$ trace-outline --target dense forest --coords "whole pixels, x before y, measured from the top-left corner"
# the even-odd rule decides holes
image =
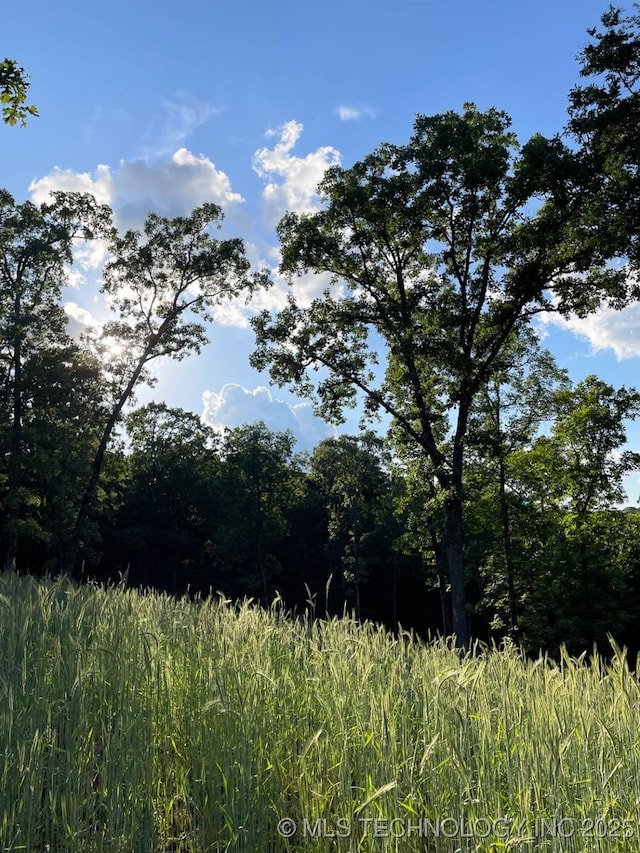
[[[362,432],[324,440],[309,454],[297,453],[293,436],[258,423],[216,433],[195,414],[157,403],[135,408],[135,390],[152,383],[155,362],[200,352],[207,339],[214,306],[270,286],[268,271],[251,269],[242,241],[211,236],[223,213],[211,203],[173,220],[150,212],[142,232],[118,233],[111,210],[83,193],[55,193],[47,204],[20,203],[0,190],[0,542],[5,570],[113,580],[124,574],[129,584],[182,594],[211,592],[323,615],[348,612],[389,626],[456,635],[459,644],[510,637],[529,651],[607,647],[607,634],[637,650],[640,613],[640,514],[624,505],[623,477],[640,468],[640,454],[627,449],[625,424],[640,414],[640,393],[610,386],[595,375],[574,384],[536,337],[532,320],[544,311],[585,316],[604,305],[619,309],[639,298],[640,16],[610,9],[580,57],[584,83],[570,92],[568,124],[561,135],[518,142],[506,113],[465,104],[463,111],[416,117],[412,138],[403,146],[384,144],[352,168],[331,167],[320,186],[324,207],[317,213],[286,215],[279,225],[283,272],[291,278],[291,296],[284,310],[253,317],[257,345],[251,363],[312,402],[328,422],[340,424],[348,407],[362,407]],[[72,338],[61,297],[77,244],[101,239],[110,251],[100,280],[114,317],[100,329]],[[26,119],[24,71],[7,59],[0,66],[3,118],[8,124]],[[309,306],[296,299],[296,276],[310,272],[330,275],[332,286]],[[370,429],[382,415],[391,426],[385,435]]]

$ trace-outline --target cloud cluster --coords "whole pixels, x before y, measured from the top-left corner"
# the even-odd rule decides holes
[[[612,348],[618,360],[640,356],[640,339],[637,332],[640,327],[640,302],[635,302],[621,310],[616,310],[606,306],[585,318],[573,316],[565,318],[556,313],[539,315],[538,321],[543,327],[553,325],[570,331],[589,342],[594,352]]]
[[[204,421],[218,431],[223,431],[225,427],[233,428],[262,420],[271,429],[275,431],[291,430],[296,438],[298,450],[312,450],[322,439],[333,435],[333,429],[321,419],[314,415],[310,405],[306,403],[292,405],[273,397],[270,390],[263,386],[250,390],[236,384],[225,384],[219,393],[205,391],[202,396]]]
[[[144,143],[137,148],[140,153],[135,159],[122,159],[114,170],[109,165],[98,165],[94,174],[55,167],[47,175],[33,181],[29,188],[34,202],[39,204],[48,200],[52,190],[91,192],[99,203],[109,204],[114,209],[118,225],[123,228],[140,227],[151,210],[166,216],[185,215],[202,202],[213,202],[226,209],[244,199],[232,190],[229,178],[207,156],[194,154],[184,146],[190,135],[221,110],[181,92],[174,100],[163,99],[160,109],[144,135]],[[96,116],[101,115],[98,107]]]
[[[340,164],[340,153],[332,146],[323,146],[302,157],[292,153],[303,131],[303,125],[293,120],[287,122],[279,128],[279,139],[272,148],[263,147],[255,152],[252,166],[259,176],[267,181],[263,191],[263,198],[268,219],[273,223],[277,222],[287,210],[303,213],[317,209],[318,203],[317,187],[327,169],[332,166]],[[268,135],[272,136],[276,133],[271,131]],[[276,178],[282,179],[279,183]]]
[[[80,172],[55,166],[50,173],[42,178],[33,180],[28,188],[33,202],[38,205],[50,201],[50,193],[54,191],[73,192],[84,192],[93,194],[98,203],[112,205],[114,196],[114,190],[112,174],[108,165],[98,165],[95,171],[95,177],[87,172]]]
[[[100,203],[109,204],[114,210],[116,222],[120,229],[140,229],[150,209],[167,217],[187,214],[196,206],[206,201],[213,201],[226,211],[237,211],[243,196],[233,190],[229,176],[204,155],[196,155],[182,146],[169,157],[155,159],[121,160],[117,166],[99,165],[92,174],[55,167],[50,173],[33,181],[29,189],[35,203],[45,202],[53,190],[91,192]],[[277,138],[271,148],[260,148],[254,155],[253,168],[265,180],[262,201],[269,224],[274,224],[286,210],[310,212],[318,208],[317,186],[328,167],[340,163],[340,153],[334,148],[325,145],[301,157],[294,153],[304,127],[297,121],[290,121],[268,135]],[[235,326],[247,326],[250,317],[260,310],[281,310],[286,304],[290,284],[278,273],[281,253],[276,246],[248,243],[247,254],[254,268],[265,266],[271,270],[274,285],[270,290],[258,292],[246,306],[241,298],[217,307],[213,311],[215,322]],[[76,289],[91,280],[95,282],[107,257],[106,247],[101,240],[77,245],[73,266],[68,272],[68,284]],[[180,104],[166,110],[163,138],[178,141],[209,115],[208,110]],[[327,288],[331,287],[330,276],[310,273],[295,279],[294,290],[299,305],[306,307]],[[75,322],[84,322],[80,317],[74,316]]]
[[[186,215],[196,206],[205,202],[214,202],[224,209],[243,201],[242,196],[232,191],[229,177],[204,155],[196,156],[185,148],[179,148],[170,158],[152,163],[142,159],[131,162],[123,160],[113,172],[108,165],[99,165],[93,175],[56,167],[47,175],[32,182],[29,188],[34,202],[39,204],[49,199],[49,193],[55,190],[89,192],[95,196],[98,202],[108,204],[114,208],[118,223],[122,228],[140,227],[148,212],[152,210],[166,216]]]
[[[134,227],[135,223],[142,221],[150,210],[165,216],[187,215],[196,205],[212,201],[224,209],[243,201],[242,195],[232,191],[229,177],[204,155],[196,156],[185,148],[180,148],[168,159],[151,164],[143,160],[132,162],[121,161],[117,177],[118,196],[115,201],[119,221],[128,220],[125,227]]]
[[[68,316],[84,326],[99,326],[98,322],[89,311],[81,307],[76,303],[72,301],[67,301],[63,307]]]
[[[83,308],[73,301],[68,301],[62,306],[68,318],[67,331],[71,337],[76,338],[89,328],[99,328],[100,324],[96,318],[87,310]]]

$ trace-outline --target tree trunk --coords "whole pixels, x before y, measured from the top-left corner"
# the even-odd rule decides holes
[[[585,648],[592,647],[596,641],[596,634],[594,628],[594,602],[593,587],[585,538],[586,532],[583,518],[579,522],[579,534],[578,555],[581,579],[581,600],[579,610],[585,617],[583,625],[579,625],[577,634],[580,638],[584,637]]]
[[[356,621],[361,622],[361,609],[360,586],[360,582],[356,576],[355,585],[354,583],[355,591],[355,617]]]
[[[467,649],[470,644],[470,632],[466,604],[463,552],[463,528],[462,523],[463,511],[461,494],[459,493],[445,501],[446,535],[445,544],[451,594],[452,629],[456,639],[456,646],[462,649]]]
[[[438,478],[441,486],[446,490],[444,505],[445,524],[444,547],[451,591],[451,607],[452,629],[457,647],[464,650],[470,647],[470,628],[466,605],[463,544],[463,482],[464,442],[469,406],[461,403],[458,418],[458,422],[453,444],[450,471]]]

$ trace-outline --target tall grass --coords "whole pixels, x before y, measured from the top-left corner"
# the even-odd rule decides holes
[[[430,851],[640,851],[640,686],[620,654],[607,666],[600,660],[526,661],[512,648],[463,657],[444,642],[426,645],[345,619],[320,622],[286,619],[282,614],[210,600],[192,603],[163,596],[7,576],[0,579],[0,851],[167,853],[181,851]]]

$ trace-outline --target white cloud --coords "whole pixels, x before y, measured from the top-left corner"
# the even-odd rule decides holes
[[[640,328],[640,302],[635,302],[621,310],[605,307],[583,319],[573,316],[565,318],[555,313],[539,315],[538,322],[543,326],[554,325],[571,331],[578,336],[588,340],[594,352],[612,348],[618,360],[640,356],[640,336],[637,332]]]
[[[72,289],[79,289],[81,285],[85,283],[86,280],[85,275],[78,270],[75,270],[70,267],[66,269],[67,280],[66,278],[66,285]]]
[[[217,325],[244,328],[248,328],[250,324],[250,318],[258,311],[270,306],[260,304],[260,296],[256,295],[248,305],[240,298],[229,300],[221,304],[214,306],[211,310],[212,320]]]
[[[68,301],[62,306],[69,319],[67,331],[72,338],[78,337],[89,328],[99,329],[101,324],[89,311],[81,307],[72,301]]]
[[[147,214],[152,210],[166,216],[186,215],[196,206],[205,202],[214,202],[224,209],[243,201],[242,196],[232,191],[229,177],[204,155],[195,155],[185,148],[179,148],[171,158],[151,163],[144,160],[130,161],[122,160],[113,173],[108,165],[98,165],[94,176],[56,167],[46,176],[32,182],[29,188],[34,202],[39,204],[49,199],[49,193],[54,190],[92,192],[99,202],[109,204],[114,208],[118,224],[124,228],[140,228]]]
[[[240,195],[231,191],[229,178],[203,155],[195,156],[184,146],[188,137],[221,110],[190,96],[179,93],[175,99],[163,99],[160,111],[147,130],[144,138],[153,142],[142,146],[140,158],[133,160],[122,160],[115,170],[106,165],[98,165],[94,174],[55,167],[49,174],[32,182],[29,188],[34,202],[39,204],[48,200],[51,190],[91,192],[98,201],[120,209],[120,219],[129,227],[140,226],[151,208],[167,216],[183,215],[202,202],[211,201],[225,207],[242,200]]]
[[[70,169],[62,169],[57,166],[47,175],[31,182],[29,189],[34,203],[41,204],[50,201],[50,193],[57,190],[67,192],[85,192],[92,193],[100,204],[112,204],[114,197],[113,181],[110,169],[107,165],[97,165],[94,178],[89,172],[78,173]]]
[[[251,391],[237,384],[225,384],[219,394],[212,391],[205,391],[202,396],[203,406],[202,420],[220,432],[226,427],[232,428],[262,420],[271,429],[277,431],[291,430],[298,441],[298,450],[312,450],[319,441],[334,434],[334,430],[321,419],[314,415],[310,405],[306,403],[292,405],[273,397],[270,390],[262,385]]]
[[[73,254],[75,262],[79,264],[86,270],[98,270],[102,268],[109,254],[109,250],[107,242],[102,238],[97,238],[93,240],[81,241],[75,246]]]
[[[89,311],[79,306],[74,301],[67,301],[63,307],[65,312],[70,317],[85,326],[99,327],[99,323]]]
[[[371,118],[375,118],[375,112],[370,108],[366,106],[358,106],[358,107],[343,105],[341,105],[333,109],[341,121],[351,121],[358,120],[364,117]]]
[[[317,187],[325,172],[329,167],[340,163],[340,153],[332,146],[323,146],[303,157],[297,156],[292,152],[302,133],[303,125],[293,120],[287,122],[279,128],[279,139],[273,148],[262,148],[255,152],[252,166],[259,176],[267,180],[263,193],[267,215],[270,221],[276,222],[287,210],[298,212],[311,212],[318,207]],[[274,178],[282,178],[282,182],[277,182]],[[267,136],[272,136],[274,132],[269,132]]]
[[[141,222],[150,210],[165,216],[187,215],[194,207],[205,202],[213,202],[224,208],[243,201],[242,196],[232,191],[229,177],[204,155],[195,156],[184,147],[174,153],[170,160],[162,160],[152,164],[142,160],[131,162],[121,161],[115,180],[117,189],[116,206],[121,205],[118,215],[119,221],[126,220],[126,227],[132,227]]]

